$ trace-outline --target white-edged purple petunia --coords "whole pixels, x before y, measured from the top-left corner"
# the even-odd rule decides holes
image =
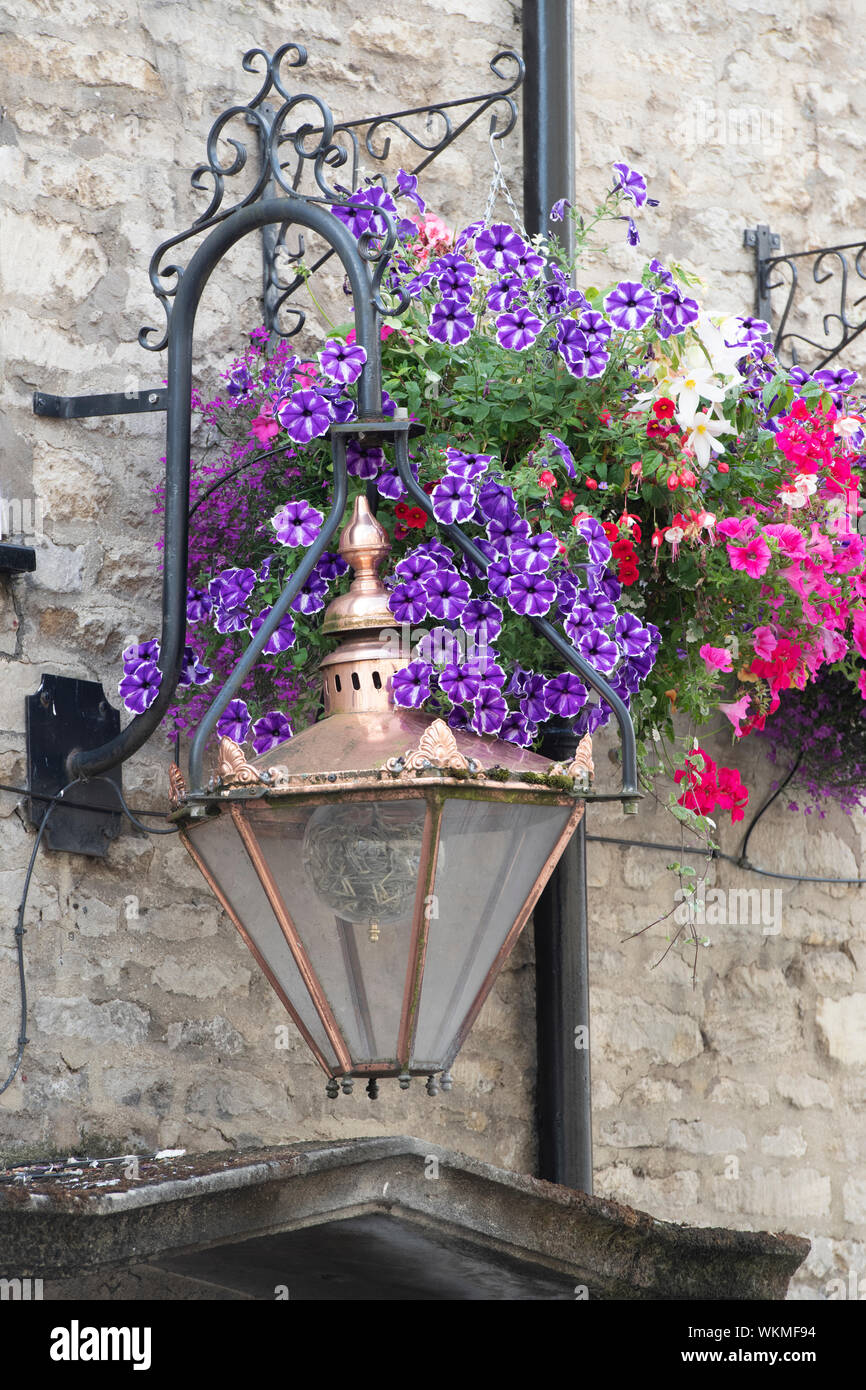
[[[428,602],[428,609],[431,615],[441,620],[453,621],[460,618],[470,597],[470,587],[466,580],[462,579],[456,571],[441,568],[425,582]]]
[[[391,678],[394,704],[406,708],[419,708],[430,696],[430,681],[432,669],[428,663],[421,661],[414,661],[396,672]]]
[[[550,532],[542,532],[525,536],[515,536],[510,543],[510,552],[514,566],[527,574],[539,574],[547,572],[557,552],[558,544],[557,537]]]
[[[588,697],[588,690],[573,672],[565,672],[547,681],[545,689],[545,700],[550,713],[562,717],[572,718],[584,705]]]
[[[421,580],[433,574],[437,568],[436,562],[432,556],[425,552],[415,550],[410,552],[395,565],[394,573],[400,580]]]
[[[482,685],[482,677],[477,668],[469,663],[448,663],[441,672],[439,678],[439,687],[452,703],[457,704],[476,699]]]
[[[271,519],[270,523],[276,532],[276,538],[279,543],[288,547],[309,546],[314,541],[320,530],[324,518],[322,513],[305,501],[286,503]]]
[[[436,666],[458,662],[462,659],[462,649],[460,641],[453,631],[442,626],[434,626],[422,635],[417,644],[416,653],[418,659]]]
[[[409,579],[396,586],[389,596],[388,603],[389,608],[399,623],[414,623],[422,621],[428,615],[428,596],[423,584],[416,579]]]
[[[462,616],[463,627],[469,633],[473,634],[476,644],[487,645],[496,639],[502,628],[502,608],[486,599],[474,599],[467,603]]]
[[[499,223],[485,228],[475,237],[475,251],[478,259],[484,267],[499,274],[515,270],[528,248],[523,238],[508,224]]]
[[[367,359],[366,349],[358,343],[347,343],[337,339],[329,339],[319,354],[319,360],[324,375],[336,384],[347,385],[354,383],[358,378]]]
[[[527,573],[517,573],[509,581],[506,597],[509,605],[516,614],[538,617],[547,613],[556,598],[557,592],[555,584],[543,574]]]
[[[561,462],[570,478],[574,478],[576,471],[574,459],[571,451],[567,444],[557,436],[548,432],[546,437],[552,444],[559,455]]]
[[[639,621],[633,613],[625,612],[617,618],[614,629],[614,635],[622,653],[628,657],[642,655],[649,650],[652,640],[650,632]]]
[[[617,162],[612,165],[616,180],[615,187],[619,188],[632,199],[638,208],[643,206],[647,201],[647,185],[644,176],[633,170],[625,162]]]
[[[194,624],[206,618],[212,610],[213,602],[207,591],[190,587],[187,591],[187,624]]]
[[[508,350],[519,351],[525,350],[533,344],[541,331],[542,321],[528,307],[522,306],[511,311],[499,314],[496,320],[497,340],[502,347]]]
[[[213,671],[202,664],[198,654],[191,646],[185,645],[180,673],[177,684],[182,687],[188,687],[202,685],[210,682],[213,678]]]
[[[615,642],[608,638],[603,630],[597,628],[581,638],[577,645],[580,653],[595,669],[605,674],[612,672],[616,666],[620,656],[619,650]]]
[[[420,215],[424,216],[426,209],[426,203],[418,192],[418,181],[417,176],[400,169],[397,173],[395,181],[396,190],[399,195],[414,202]]]
[[[640,283],[631,281],[622,281],[604,298],[604,307],[613,323],[618,327],[625,330],[640,329],[652,318],[656,307],[656,296]]]
[[[461,301],[452,297],[442,300],[434,306],[427,332],[430,337],[440,342],[455,346],[467,341],[475,325],[475,317]]]
[[[333,420],[333,413],[330,401],[321,392],[313,390],[301,390],[285,398],[278,404],[275,413],[278,420],[294,442],[302,445],[327,433]]]
[[[252,746],[256,755],[261,756],[279,744],[293,737],[292,727],[287,717],[279,711],[272,711],[265,714],[252,725]]]
[[[142,661],[124,676],[117,687],[125,707],[135,714],[142,714],[153,702],[157,696],[163,675],[154,661]]]
[[[263,648],[263,654],[272,655],[289,649],[295,644],[296,638],[294,623],[291,617],[287,612],[283,617]],[[255,617],[251,621],[249,627],[251,635],[255,637],[271,612],[271,606],[267,606]]]
[[[506,701],[495,686],[483,685],[474,701],[471,727],[480,734],[496,734],[501,727],[508,712]]]
[[[385,462],[384,450],[379,446],[372,445],[365,447],[360,444],[358,440],[353,438],[348,441],[346,452],[347,471],[350,475],[366,481],[377,477]]]
[[[458,477],[446,473],[430,495],[435,519],[442,524],[462,523],[472,517],[475,509],[475,498],[471,484]]]
[[[328,583],[313,571],[292,602],[290,607],[294,611],[307,616],[324,608],[327,597]]]
[[[247,705],[243,700],[235,699],[229,702],[225,710],[217,722],[216,731],[219,736],[229,738],[240,744],[246,740],[251,726],[251,716]]]

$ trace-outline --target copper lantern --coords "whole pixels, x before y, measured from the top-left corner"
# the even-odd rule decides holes
[[[187,848],[328,1076],[328,1094],[351,1091],[354,1078],[367,1078],[371,1097],[381,1077],[397,1077],[405,1089],[413,1076],[425,1076],[430,1094],[450,1085],[449,1069],[581,816],[592,768],[588,739],[568,768],[495,738],[475,735],[393,704],[390,678],[409,658],[396,651],[394,621],[378,571],[389,550],[387,535],[361,496],[340,539],[340,551],[355,572],[350,589],[330,604],[322,627],[339,642],[322,664],[323,714],[318,722],[263,757],[248,759],[237,743],[220,741],[216,774],[202,793],[187,797],[178,769],[172,771],[174,813]]]

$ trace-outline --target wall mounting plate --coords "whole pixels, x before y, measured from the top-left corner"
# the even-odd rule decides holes
[[[0,543],[0,574],[10,575],[36,571],[36,553],[34,548],[16,544]]]
[[[33,792],[55,795],[71,781],[66,762],[73,751],[98,747],[120,733],[120,713],[109,704],[101,683],[43,673],[40,689],[25,699],[27,736],[28,784]],[[104,858],[110,843],[119,835],[122,821],[117,798],[103,780],[78,783],[68,794],[79,807],[56,805],[46,826],[44,842],[49,849]],[[34,798],[29,801],[29,819],[33,825],[40,825],[48,803]],[[105,774],[119,787],[123,786],[120,766]],[[81,804],[94,810],[80,809]]]

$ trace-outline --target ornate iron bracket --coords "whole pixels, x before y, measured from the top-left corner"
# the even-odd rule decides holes
[[[168,259],[175,247],[206,233],[238,210],[277,196],[328,206],[343,203],[359,187],[362,153],[381,164],[389,158],[393,135],[398,132],[424,155],[407,173],[419,174],[486,112],[491,112],[490,138],[503,139],[515,126],[518,110],[512,95],[524,80],[524,63],[517,53],[506,49],[491,59],[490,69],[503,86],[481,94],[343,122],[336,121],[324,101],[311,93],[291,92],[284,69],[295,70],[307,65],[307,50],[289,41],[270,55],[263,48],[250,48],[242,59],[242,69],[258,78],[260,88],[246,104],[233,104],[216,118],[206,140],[206,161],[192,169],[191,188],[210,194],[209,206],[184,230],[163,241],[152,254],[149,269],[150,284],[166,315],[164,331],[145,325],[139,332],[139,345],[150,351],[161,351],[167,346],[171,311],[185,268]],[[303,328],[305,313],[286,302],[335,253],[328,248],[304,271],[283,280],[284,265],[301,262],[305,252],[302,234],[294,251],[286,244],[287,224],[262,226],[264,322],[274,336],[290,337]],[[69,419],[167,408],[164,388],[153,388],[131,396],[120,393],[62,398],[38,391],[34,395],[34,414]],[[377,247],[374,239],[361,253],[368,262],[376,294],[395,236],[390,226],[386,245]],[[252,128],[258,152],[258,173],[248,176],[245,194],[237,180],[249,166],[248,141],[228,132],[243,123]],[[341,183],[330,182],[337,170],[341,171]],[[292,315],[287,326],[280,325],[285,314]],[[271,96],[280,99],[279,107],[266,99]],[[311,190],[302,191],[305,175]],[[383,182],[382,174],[368,182]]]
[[[811,348],[821,355],[808,369],[813,372],[825,367],[866,328],[866,311],[857,319],[853,312],[866,303],[866,292],[855,299],[851,297],[851,275],[866,282],[866,240],[796,253],[773,255],[781,246],[780,236],[764,224],[744,231],[744,245],[754,250],[756,277],[756,315],[772,325],[771,291],[787,288],[786,301],[774,333],[774,350],[779,358],[786,357],[791,365],[800,365],[800,346]],[[823,314],[824,341],[810,338],[803,333],[788,330],[787,325],[801,283],[799,271],[810,267],[813,284],[822,285],[838,274],[839,311]],[[837,342],[827,345],[835,335]]]

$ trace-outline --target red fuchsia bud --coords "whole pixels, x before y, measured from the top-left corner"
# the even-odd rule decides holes
[[[606,426],[610,425],[612,417],[610,412],[606,409],[599,414],[599,422]]]
[[[730,471],[730,465],[723,461],[717,462],[717,469],[719,473],[726,474]]]
[[[680,478],[675,472],[667,479],[667,486],[670,491],[673,491],[677,489],[680,483]]]
[[[539,476],[539,483],[547,489],[554,489],[556,486],[556,479],[552,472],[548,470],[543,470]]]
[[[564,509],[568,510],[573,508],[575,500],[575,494],[569,491],[563,494],[560,499],[560,506]]]
[[[585,481],[585,485],[587,489],[592,490],[597,490],[598,486],[598,481],[592,478],[587,478]]]
[[[651,545],[656,551],[660,548],[664,539],[664,531],[658,528],[653,531],[651,539]]]
[[[687,469],[680,474],[680,480],[683,486],[687,488],[692,489],[696,486],[697,482],[696,476],[692,471]]]

